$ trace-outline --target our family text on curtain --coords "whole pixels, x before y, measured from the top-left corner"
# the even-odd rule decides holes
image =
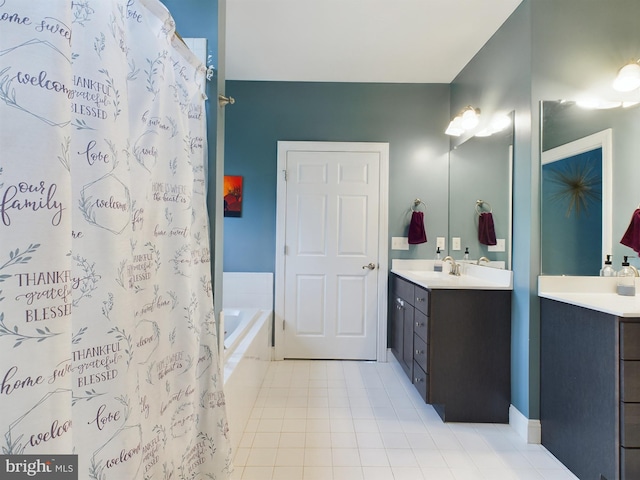
[[[204,163],[205,119],[203,94],[204,68],[175,36],[172,17],[158,0],[0,0],[0,412],[0,442],[2,454],[78,454],[80,479],[228,479],[230,467],[228,432],[218,359],[212,293]]]

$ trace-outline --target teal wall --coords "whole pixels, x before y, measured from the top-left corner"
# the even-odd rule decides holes
[[[488,117],[497,112],[514,111],[515,136],[514,140],[513,253],[514,291],[512,301],[512,358],[511,362],[512,404],[525,416],[536,419],[539,414],[538,349],[537,321],[533,320],[537,306],[537,299],[532,277],[537,274],[532,264],[532,257],[538,249],[538,243],[531,225],[537,221],[537,204],[535,198],[535,187],[532,183],[532,153],[530,81],[531,77],[531,10],[526,0],[507,20],[497,32],[454,80],[451,86],[452,112],[458,111],[467,104],[482,108],[482,115]]]
[[[447,235],[448,169],[449,139],[442,133],[449,120],[449,85],[260,82],[226,81],[227,93],[236,99],[236,103],[226,109],[225,174],[244,176],[243,214],[241,218],[226,218],[224,224],[224,271],[274,272],[275,264],[276,194],[277,170],[277,144],[278,140],[297,141],[390,142],[389,219],[389,236],[406,236],[409,219],[408,213],[414,198],[421,198],[428,206],[425,220],[428,242],[405,251],[390,251],[390,258],[432,258],[435,251],[435,237]]]
[[[208,38],[208,53],[211,57],[213,65],[218,65],[218,0],[161,0],[163,4],[167,7],[176,23],[176,30],[180,36],[188,38]]]

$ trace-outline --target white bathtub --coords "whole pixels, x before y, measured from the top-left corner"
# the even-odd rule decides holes
[[[224,310],[224,327],[225,331],[224,348],[224,386],[227,414],[229,423],[231,444],[235,452],[239,444],[241,437],[254,405],[271,360],[271,345],[272,315],[271,311],[252,308],[230,308]]]

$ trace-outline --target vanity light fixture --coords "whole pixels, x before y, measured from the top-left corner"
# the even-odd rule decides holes
[[[640,64],[636,61],[632,61],[620,69],[617,76],[613,82],[613,88],[618,91],[623,92],[630,92],[640,87]]]
[[[465,131],[471,130],[477,126],[479,122],[480,110],[471,106],[467,106],[450,122],[445,132],[445,134],[452,136],[461,136]]]

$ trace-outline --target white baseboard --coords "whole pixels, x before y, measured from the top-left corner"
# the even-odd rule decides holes
[[[518,434],[530,444],[541,444],[541,425],[540,420],[534,419],[530,419],[525,416],[516,408],[512,405],[510,405],[509,412],[509,424]]]

